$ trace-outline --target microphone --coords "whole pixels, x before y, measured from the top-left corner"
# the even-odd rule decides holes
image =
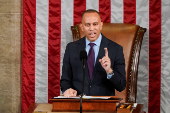
[[[87,52],[84,50],[83,49],[80,53],[80,59],[82,63],[83,73],[83,78],[82,82],[83,80],[82,85],[82,93],[80,99],[80,113],[82,113],[82,98],[84,94],[83,95],[84,90],[84,86],[85,72],[85,66],[87,58]]]
[[[85,50],[81,50],[83,51],[80,51],[80,59],[82,62],[83,68],[85,68],[85,64],[87,59],[87,52]]]

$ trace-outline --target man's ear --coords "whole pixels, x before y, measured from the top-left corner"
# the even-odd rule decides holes
[[[82,31],[84,31],[82,23],[80,23],[80,27]]]

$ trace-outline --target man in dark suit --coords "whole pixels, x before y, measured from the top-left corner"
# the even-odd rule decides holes
[[[77,41],[69,43],[66,48],[64,57],[63,61],[62,74],[60,83],[61,89],[65,97],[70,97],[78,95],[80,95],[82,92],[83,71],[81,62],[79,58],[80,51],[85,50],[87,51],[88,56],[85,73],[84,90],[84,94],[88,95],[113,96],[115,95],[115,89],[119,91],[123,91],[126,86],[125,67],[125,62],[123,53],[123,49],[121,46],[114,42],[108,39],[103,35],[99,32],[102,28],[103,24],[101,21],[100,14],[96,11],[91,9],[85,11],[82,16],[82,24],[81,22],[82,27],[81,28],[85,35],[86,36]]]

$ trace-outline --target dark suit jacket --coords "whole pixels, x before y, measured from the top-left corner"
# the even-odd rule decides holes
[[[114,42],[108,39],[104,36],[102,34],[102,38],[98,55],[94,69],[92,78],[90,81],[87,65],[86,66],[85,74],[84,89],[84,94],[89,95],[107,96],[111,96],[115,95],[115,89],[119,91],[123,91],[126,86],[125,67],[125,62],[123,53],[123,49],[121,46]],[[69,43],[66,48],[64,57],[63,61],[62,74],[60,83],[61,89],[62,91],[66,91],[67,89],[72,88],[76,90],[78,95],[82,93],[82,87],[83,71],[81,62],[79,58],[80,51],[85,50],[85,37],[82,38],[77,41]],[[109,58],[111,59],[111,66],[114,71],[114,75],[109,79],[107,79],[107,75],[104,69],[101,65],[99,61],[99,59],[103,58],[104,55],[105,57],[105,52],[104,48],[107,47],[108,51]]]

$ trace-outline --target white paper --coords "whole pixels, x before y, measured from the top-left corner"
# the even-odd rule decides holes
[[[80,97],[68,97],[70,98],[63,96],[57,96],[59,97],[54,97],[54,99],[80,99]]]
[[[99,96],[101,97],[89,96],[83,96],[83,99],[109,99],[111,97],[103,97]]]
[[[133,106],[135,109],[137,105],[137,103],[134,103]]]

